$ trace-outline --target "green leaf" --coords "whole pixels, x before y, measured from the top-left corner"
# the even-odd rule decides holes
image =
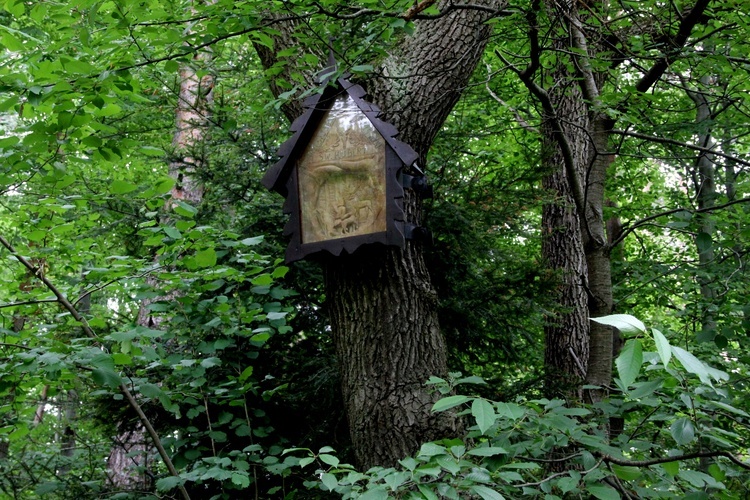
[[[110,185],[110,192],[113,194],[124,194],[133,191],[137,189],[137,185],[131,183],[126,181],[120,180],[114,180]]]
[[[167,491],[173,489],[179,485],[184,484],[185,480],[177,476],[170,476],[157,480],[156,485],[158,491]]]
[[[387,500],[389,497],[387,491],[381,488],[372,489],[365,492],[365,493],[358,497],[361,500]]]
[[[197,208],[196,208],[191,205],[180,200],[175,200],[174,202],[173,209],[176,213],[182,216],[191,218],[195,216],[198,212]]]
[[[737,414],[746,417],[750,417],[750,416],[747,412],[725,403],[717,401],[710,401],[707,403],[711,406],[714,406],[720,408],[729,412]]]
[[[121,379],[119,375],[113,370],[108,368],[96,368],[92,370],[92,376],[95,382],[100,385],[114,388],[119,387],[121,383]]]
[[[660,388],[664,385],[664,380],[660,378],[659,379],[638,383],[633,384],[634,388],[628,392],[628,396],[634,399],[638,399],[646,397],[651,395],[655,391]]]
[[[462,395],[455,395],[440,399],[434,404],[432,408],[433,412],[445,411],[446,410],[465,403],[471,399],[469,397]]]
[[[273,278],[271,274],[265,273],[258,276],[251,280],[251,284],[259,286],[268,285],[272,283],[273,283]]]
[[[429,457],[438,455],[447,454],[447,451],[445,447],[438,445],[434,443],[424,443],[420,448],[418,456],[425,456]]]
[[[592,495],[598,499],[603,500],[620,500],[621,498],[620,494],[614,488],[607,486],[601,486],[596,485],[592,486],[588,486],[587,491]]]
[[[472,491],[477,494],[484,500],[504,500],[504,498],[501,494],[494,490],[486,486],[480,485],[472,485],[471,488]]]
[[[481,433],[485,434],[490,427],[495,423],[497,416],[492,405],[487,401],[478,397],[472,403],[471,412],[475,419]]]
[[[680,464],[678,460],[674,460],[676,461],[662,463],[661,465],[664,470],[668,475],[673,477],[677,475],[679,471]]]
[[[711,235],[705,232],[699,232],[696,237],[696,245],[699,253],[703,253],[707,252],[711,250],[713,244]]]
[[[239,380],[243,382],[252,375],[252,374],[254,370],[253,365],[249,366],[243,370],[239,377]]]
[[[501,447],[491,446],[489,447],[484,447],[476,448],[472,449],[467,452],[468,455],[479,456],[485,457],[498,455],[502,454],[506,454],[509,452]]]
[[[154,399],[158,398],[162,393],[162,391],[157,385],[149,383],[144,383],[139,386],[139,391],[143,396]]]
[[[166,235],[171,238],[175,240],[177,240],[182,239],[182,235],[180,231],[176,228],[171,226],[164,226],[163,229]]]
[[[509,418],[513,420],[517,420],[523,417],[525,413],[524,408],[514,403],[508,403],[500,402],[496,404],[497,414],[501,417]]]
[[[195,262],[197,266],[203,268],[215,266],[217,261],[217,256],[214,248],[209,247],[203,250],[198,251],[195,255]]]
[[[418,488],[420,492],[424,496],[426,500],[439,500],[439,498],[428,486],[424,485],[418,485]]]
[[[334,491],[337,486],[338,486],[338,482],[336,478],[333,474],[327,473],[323,473],[321,476],[321,480],[328,491]]]
[[[695,430],[693,422],[689,419],[684,417],[675,421],[670,427],[671,434],[675,441],[680,445],[687,445],[695,439]]]
[[[619,377],[625,387],[630,386],[636,379],[640,370],[643,360],[642,348],[641,343],[638,339],[632,339],[627,342],[616,360],[616,365]]]
[[[658,329],[652,328],[652,332],[658,353],[662,361],[662,363],[666,368],[671,358],[671,351],[669,342],[666,338]]]
[[[242,488],[247,488],[250,484],[250,480],[248,474],[243,472],[233,472],[231,478],[232,483]]]
[[[617,477],[624,480],[634,480],[641,476],[642,474],[641,470],[637,467],[631,466],[623,466],[615,464],[611,464],[610,466]]]
[[[615,314],[596,318],[589,318],[594,322],[615,327],[623,333],[646,333],[646,327],[642,322],[633,316],[625,314]]]
[[[165,155],[165,151],[161,148],[150,146],[142,146],[137,150],[141,153],[148,156],[161,157]]]
[[[321,461],[333,467],[337,467],[338,466],[340,462],[338,458],[332,455],[326,454],[320,454],[318,457]]]
[[[250,338],[251,341],[256,342],[263,342],[267,341],[270,337],[270,333],[266,332],[262,332],[254,335]]]
[[[675,357],[685,369],[685,370],[698,376],[702,382],[708,385],[711,385],[711,376],[709,368],[691,353],[677,346],[671,346],[671,350]]]

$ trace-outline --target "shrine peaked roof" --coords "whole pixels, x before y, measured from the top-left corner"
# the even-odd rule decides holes
[[[280,193],[284,196],[288,195],[286,184],[296,160],[304,151],[325,115],[332,105],[335,98],[345,93],[349,95],[358,107],[367,117],[378,132],[397,155],[406,167],[410,167],[418,160],[419,156],[409,145],[395,138],[399,131],[393,125],[379,118],[381,111],[377,106],[364,100],[365,90],[359,85],[353,84],[345,77],[341,77],[336,80],[336,85],[332,85],[330,79],[324,81],[325,87],[322,93],[317,93],[305,99],[303,103],[304,111],[291,125],[292,136],[280,146],[277,154],[280,158],[266,173],[261,182],[266,188]]]

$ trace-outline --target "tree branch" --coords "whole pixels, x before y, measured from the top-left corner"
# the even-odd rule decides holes
[[[647,91],[663,74],[677,55],[680,49],[684,47],[693,29],[698,23],[711,0],[698,0],[691,10],[682,17],[677,34],[674,38],[670,38],[670,50],[664,53],[662,57],[654,64],[635,86],[636,90],[642,93]]]
[[[617,458],[600,452],[592,452],[604,462],[625,466],[646,467],[660,464],[699,458],[704,458],[725,457],[737,465],[745,469],[750,470],[750,464],[742,461],[734,455],[726,451],[714,451],[710,452],[698,452],[674,456],[665,457],[647,460],[635,461]]]
[[[61,306],[65,308],[81,326],[85,333],[91,338],[95,340],[99,338],[85,319],[76,308],[56,286],[42,273],[40,268],[34,265],[27,259],[18,253],[15,249],[4,237],[0,235],[0,244],[8,250],[10,254],[14,257],[35,276],[40,279],[49,290],[54,294]],[[138,415],[142,423],[147,430],[168,470],[171,476],[180,477],[152,424],[135,398],[122,380],[119,387],[120,391]],[[189,500],[190,496],[181,483],[178,487],[184,499]]]
[[[623,227],[622,231],[618,238],[614,240],[610,246],[610,248],[614,248],[625,239],[626,236],[641,226],[648,224],[652,220],[679,212],[687,212],[692,214],[709,212],[722,209],[736,204],[750,202],[750,197],[747,197],[739,199],[733,200],[723,204],[704,208],[691,210],[683,208],[676,208],[661,212],[637,221],[627,228]]]
[[[0,304],[0,309],[4,308],[21,306],[25,305],[29,305],[45,303],[54,303],[58,302],[58,299],[43,299],[23,301],[16,302],[10,303],[4,303]]]
[[[632,137],[658,143],[675,145],[703,153],[711,154],[728,159],[745,166],[750,166],[750,161],[744,160],[740,158],[720,151],[715,149],[690,144],[664,137],[659,137],[641,133],[624,130],[612,129],[609,133]]]

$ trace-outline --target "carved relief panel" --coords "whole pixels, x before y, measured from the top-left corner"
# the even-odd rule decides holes
[[[301,240],[302,244],[386,231],[386,221],[385,141],[367,117],[347,93],[336,98],[332,106],[326,113],[304,152],[297,161],[299,185],[299,205],[301,224]]]

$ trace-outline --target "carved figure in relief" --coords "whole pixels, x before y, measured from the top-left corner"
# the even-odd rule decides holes
[[[377,232],[385,230],[385,216],[384,141],[352,101],[357,113],[349,112],[336,116],[336,104],[298,163],[300,191],[300,202],[302,210],[302,239],[304,243]]]

